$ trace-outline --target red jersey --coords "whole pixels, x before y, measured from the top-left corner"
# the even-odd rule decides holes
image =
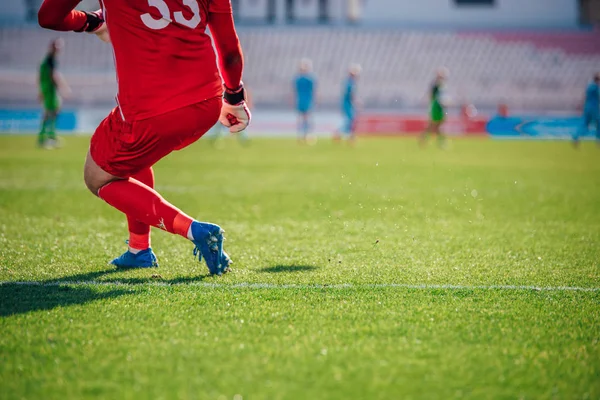
[[[199,102],[222,95],[222,82],[217,65],[216,55],[210,38],[206,33],[208,13],[232,13],[230,0],[100,0],[114,51],[118,85],[117,102],[126,121],[140,120],[166,113]]]

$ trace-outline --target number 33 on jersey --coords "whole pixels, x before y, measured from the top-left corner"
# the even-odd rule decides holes
[[[232,13],[230,0],[101,0],[104,11],[104,15],[115,53],[119,93],[116,97],[125,119],[129,121],[147,118],[203,101],[222,94],[222,84],[216,62],[216,57],[211,40],[206,31],[210,13]]]
[[[182,0],[183,5],[191,11],[192,17],[188,19],[184,15],[182,11],[173,11],[173,18],[171,18],[171,11],[165,0],[148,0],[148,5],[155,8],[159,11],[161,18],[156,19],[149,13],[142,14],[141,19],[146,26],[152,29],[158,30],[166,27],[174,21],[191,29],[195,29],[201,22],[200,8],[197,0]]]

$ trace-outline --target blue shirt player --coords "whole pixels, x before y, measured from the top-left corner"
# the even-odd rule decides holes
[[[342,126],[341,133],[347,136],[353,142],[355,138],[355,132],[354,132],[356,116],[356,84],[362,68],[358,65],[353,65],[350,69],[349,73],[343,84],[342,103],[341,105],[344,121]]]
[[[587,88],[585,95],[585,100],[583,114],[583,124],[580,131],[576,133],[573,139],[576,146],[579,142],[579,137],[587,135],[590,125],[594,124],[596,131],[595,137],[600,145],[600,73],[597,73],[594,77],[593,81]]]
[[[306,140],[311,128],[310,114],[313,107],[316,88],[316,80],[312,72],[312,62],[307,59],[303,59],[300,64],[299,72],[294,81],[294,85],[296,108],[298,115],[298,130],[299,140],[306,141]]]

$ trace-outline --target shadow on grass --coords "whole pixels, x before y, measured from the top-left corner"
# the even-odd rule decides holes
[[[132,293],[132,290],[119,289],[103,292],[99,292],[89,287],[51,286],[42,286],[11,284],[0,285],[0,317],[4,317],[36,311],[50,310],[59,307],[84,304],[95,301],[113,298]]]
[[[207,274],[187,277],[178,277],[170,279],[164,279],[160,274],[161,270],[154,268],[143,269],[148,272],[148,276],[142,277],[120,277],[112,279],[102,279],[113,274],[128,271],[132,271],[135,269],[121,269],[111,268],[106,270],[70,275],[48,280],[40,283],[44,284],[53,283],[59,284],[63,283],[67,284],[96,282],[101,283],[116,283],[133,285],[137,285],[150,283],[175,284],[182,284],[202,281],[211,276]]]
[[[137,285],[152,283],[164,284],[168,285],[201,282],[211,275],[203,275],[188,277],[178,277],[170,279],[165,279],[160,276],[160,269],[148,269],[148,277],[121,277],[110,279],[110,275],[124,271],[117,269],[111,268],[106,270],[70,275],[29,284],[9,283],[0,284],[0,317],[4,317],[36,311],[50,310],[59,307],[85,304],[90,302],[118,297],[124,295],[137,293],[133,288],[121,287],[108,291],[98,290],[89,283]],[[306,265],[277,265],[260,269],[259,272],[266,273],[295,273],[315,271],[318,267]],[[73,286],[78,283],[83,286]]]
[[[266,267],[259,270],[259,272],[266,273],[287,273],[304,272],[313,271],[319,268],[318,267],[305,265],[277,265],[270,267]]]
[[[114,268],[104,270],[70,275],[31,283],[33,284],[5,283],[0,285],[0,317],[26,313],[34,311],[49,310],[59,307],[89,303],[94,301],[118,297],[123,295],[136,293],[130,288],[119,288],[108,291],[99,291],[95,288],[90,286],[72,286],[77,283],[88,284],[93,282],[110,284],[115,283],[133,285],[137,285],[149,283],[170,284],[182,284],[202,281],[210,275],[204,275],[189,277],[178,277],[171,279],[163,279],[160,275],[158,269],[148,269],[148,277],[143,277],[103,279],[113,274],[124,271]]]

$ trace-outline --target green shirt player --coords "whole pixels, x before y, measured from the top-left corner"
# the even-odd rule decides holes
[[[441,131],[441,127],[444,122],[446,114],[443,97],[443,87],[448,75],[448,70],[445,68],[440,68],[437,73],[436,78],[431,86],[430,93],[430,110],[429,123],[425,131],[420,135],[420,143],[424,146],[430,133],[437,135],[440,147],[445,146],[445,138]]]
[[[62,48],[63,44],[61,38],[51,41],[48,53],[41,64],[39,71],[39,98],[43,107],[43,117],[41,129],[38,136],[38,146],[51,147],[57,145],[55,129],[56,121],[61,105],[60,90],[68,90],[68,87],[56,70],[57,63],[56,60],[58,54]]]

